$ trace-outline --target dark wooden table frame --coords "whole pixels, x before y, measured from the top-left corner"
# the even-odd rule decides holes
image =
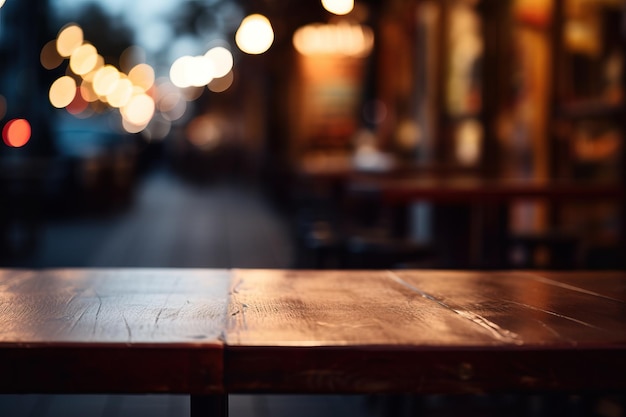
[[[570,392],[626,392],[626,272],[559,272],[365,271],[219,270],[187,269],[60,269],[52,270],[0,270],[0,393],[189,393],[192,416],[228,414],[228,393],[427,393]]]

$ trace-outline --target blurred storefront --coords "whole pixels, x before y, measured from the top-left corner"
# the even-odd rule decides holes
[[[37,167],[44,193],[54,200],[52,190],[78,197],[76,201],[115,200],[132,201],[134,182],[146,158],[160,158],[176,171],[195,181],[236,176],[258,183],[280,203],[292,222],[305,259],[324,257],[330,262],[304,261],[299,266],[371,267],[364,260],[380,257],[378,266],[487,267],[623,267],[624,233],[625,80],[626,10],[622,0],[488,0],[296,1],[284,0],[168,2],[157,10],[143,3],[48,0],[6,0],[0,9],[0,125],[4,130],[2,147],[3,201],[15,187],[16,164],[31,175]],[[15,120],[26,120],[32,130],[19,147],[11,131],[23,124]],[[64,51],[57,49],[68,28],[81,36]],[[407,196],[401,205],[387,197],[400,185]],[[425,190],[423,180],[448,181],[434,187],[450,195]],[[461,200],[469,181],[476,190],[472,199]],[[486,203],[498,191],[498,204]],[[465,189],[447,185],[463,180]],[[112,84],[96,86],[109,76]]]

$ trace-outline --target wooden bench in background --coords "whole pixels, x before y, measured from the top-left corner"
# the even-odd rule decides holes
[[[427,393],[588,392],[626,392],[626,272],[481,272],[408,270],[388,271],[205,270],[199,269],[60,269],[52,270],[0,270],[0,391],[7,393],[183,393],[191,395],[192,415],[226,414],[228,393]]]

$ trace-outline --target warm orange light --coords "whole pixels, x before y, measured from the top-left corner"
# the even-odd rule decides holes
[[[223,77],[213,79],[207,86],[210,91],[218,93],[226,91],[232,84],[234,80],[234,75],[232,71],[231,71]]]
[[[57,40],[56,44],[59,55],[63,57],[70,57],[74,50],[81,46],[83,42],[84,38],[83,30],[78,25],[74,24],[69,24],[62,29],[57,36]]]
[[[328,11],[334,14],[339,15],[345,15],[349,13],[353,10],[354,6],[354,0],[321,0],[322,6]]]
[[[56,80],[51,86],[49,92],[49,100],[52,105],[57,108],[63,108],[70,104],[75,98],[77,86],[75,81],[72,77],[64,76]]]
[[[155,81],[155,73],[152,67],[147,64],[143,63],[135,66],[129,71],[128,76],[133,85],[140,87],[144,92],[150,89],[153,85]]]
[[[123,118],[131,124],[137,126],[147,125],[154,115],[155,109],[155,104],[153,99],[146,94],[134,95],[125,106],[120,109]]]
[[[71,55],[69,64],[72,71],[78,75],[85,75],[94,69],[98,62],[98,52],[94,46],[86,43],[75,49]]]
[[[266,52],[271,46],[274,39],[274,33],[270,22],[265,16],[258,14],[252,14],[243,19],[235,35],[235,40],[238,47],[244,52],[250,54],[260,54]]]
[[[66,106],[66,110],[73,115],[78,115],[84,112],[88,107],[89,103],[85,100],[80,92],[80,87],[78,87],[74,98],[71,103]]]
[[[293,45],[300,54],[307,55],[324,54],[363,57],[370,53],[373,47],[374,41],[374,36],[373,32],[369,27],[356,24],[350,24],[346,22],[342,22],[335,24],[311,24],[300,28],[293,34]]]
[[[120,74],[118,70],[114,66],[110,65],[106,65],[99,69],[94,75],[93,82],[93,86],[94,90],[98,95],[102,97],[107,95],[111,93],[115,88],[117,83],[120,78]]]
[[[125,106],[130,100],[132,96],[133,92],[133,86],[130,80],[125,78],[117,80],[113,89],[106,97],[107,101],[109,105],[115,108],[119,108]]]
[[[13,119],[7,123],[3,129],[2,134],[4,143],[9,146],[14,147],[21,147],[25,145],[30,140],[31,134],[31,128],[30,124],[27,120],[23,119]]]
[[[186,131],[186,135],[190,143],[203,150],[209,150],[218,146],[222,140],[223,132],[219,122],[215,119],[209,116],[204,115],[194,118],[188,125]]]
[[[86,80],[83,80],[80,87],[80,94],[84,100],[91,103],[96,101],[99,99],[98,95],[94,92],[92,83]]]
[[[43,67],[49,70],[54,69],[61,65],[63,61],[63,57],[60,56],[57,50],[56,44],[56,40],[53,40],[46,43],[42,49],[40,53],[40,62]]]

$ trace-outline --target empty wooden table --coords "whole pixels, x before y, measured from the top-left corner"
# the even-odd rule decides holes
[[[241,270],[234,273],[225,351],[225,383],[227,392],[334,392],[357,393],[400,392],[425,393],[477,393],[525,391],[626,389],[626,273],[550,274],[515,272],[397,271],[263,271]]]
[[[626,272],[537,273],[533,272],[392,271],[338,271],[150,269],[59,269],[55,270],[0,270],[0,393],[187,393],[192,397],[192,415],[227,412],[226,396],[230,393],[453,393],[626,391]]]
[[[170,269],[116,269],[100,270],[57,269],[36,271],[24,270],[5,270],[0,272],[0,392],[9,393],[184,393],[192,395],[192,411],[220,410],[223,406],[223,345],[220,338],[227,309],[229,272],[216,270]]]

